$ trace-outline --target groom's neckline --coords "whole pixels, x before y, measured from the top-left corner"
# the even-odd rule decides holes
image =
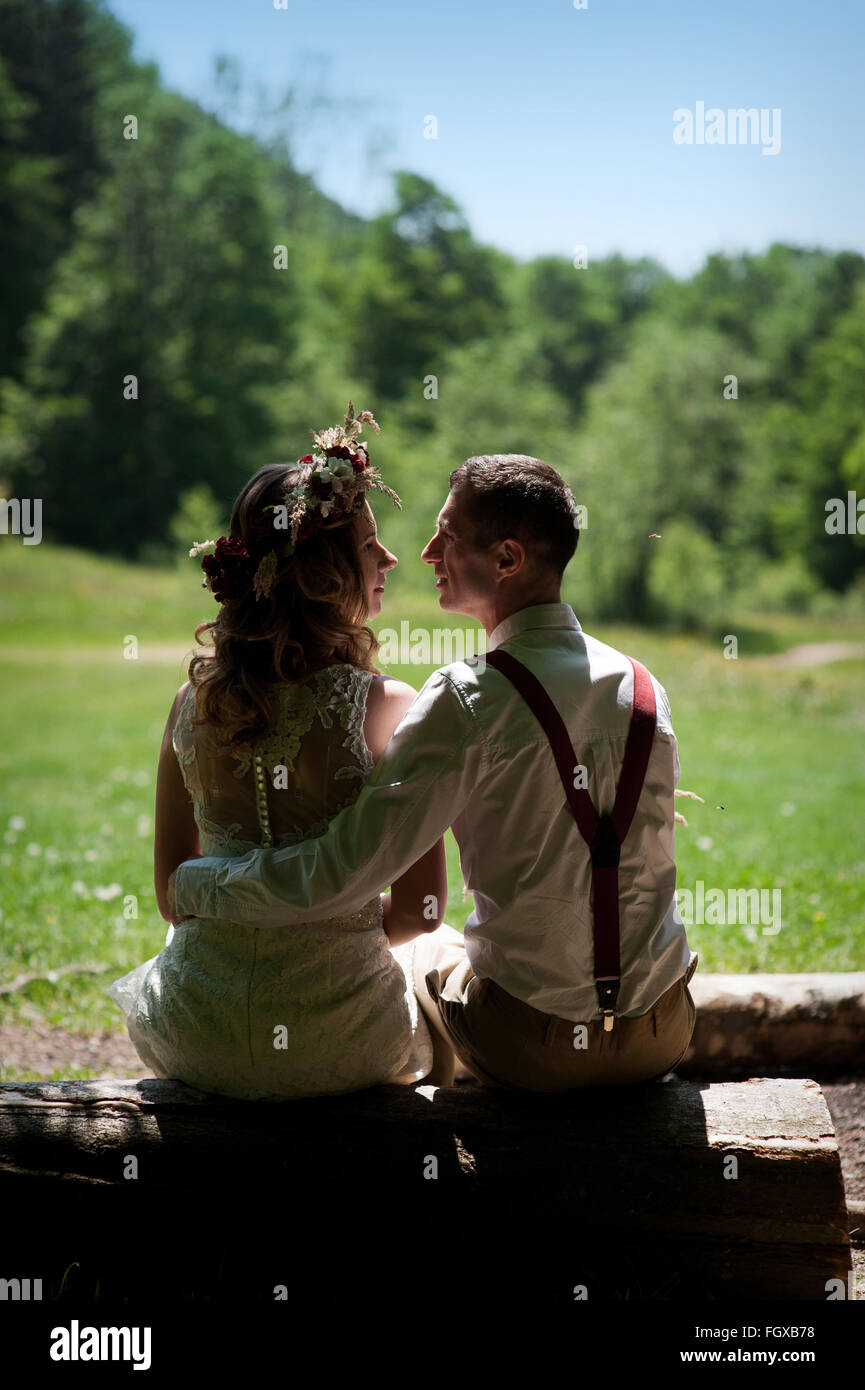
[[[526,607],[508,616],[491,633],[488,642],[488,650],[492,650],[510,638],[524,631],[541,628],[564,628],[579,632],[583,631],[571,606],[565,603],[546,603]]]

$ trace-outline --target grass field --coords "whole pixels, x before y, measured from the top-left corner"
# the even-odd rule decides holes
[[[152,885],[152,817],[157,753],[172,696],[184,678],[194,625],[217,610],[192,564],[181,572],[147,570],[45,545],[28,549],[12,538],[0,544],[0,659],[3,729],[0,770],[0,988],[25,972],[41,974],[69,965],[108,966],[100,973],[69,973],[0,995],[0,1023],[37,1021],[82,1032],[124,1027],[121,1016],[104,991],[110,980],[160,950],[165,936]],[[720,642],[596,624],[580,607],[578,587],[563,591],[587,631],[647,663],[668,692],[679,743],[681,786],[698,792],[706,803],[680,802],[690,826],[677,829],[678,886],[781,890],[782,930],[765,935],[760,925],[693,925],[687,933],[705,971],[854,970],[865,965],[865,757],[865,662],[852,659],[804,668],[770,665],[766,656],[800,642],[865,641],[865,622],[777,617],[730,628],[739,636],[739,659],[725,661]],[[457,626],[450,614],[442,618],[432,584],[416,565],[415,590],[395,575],[378,628],[410,618],[413,626]],[[449,922],[461,928],[472,904],[464,900],[456,846],[448,834]],[[419,688],[432,667],[405,666],[388,669]],[[139,643],[138,659],[124,659],[124,641],[132,635]]]

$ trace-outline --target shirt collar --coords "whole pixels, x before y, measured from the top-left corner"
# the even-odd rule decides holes
[[[566,628],[579,632],[583,630],[571,606],[564,603],[547,603],[527,607],[519,610],[507,617],[493,630],[488,640],[487,649],[492,650],[517,634],[531,629],[546,628]]]

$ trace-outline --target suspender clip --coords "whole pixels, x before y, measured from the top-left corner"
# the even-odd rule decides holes
[[[620,979],[616,977],[606,977],[595,981],[599,1004],[604,1018],[604,1031],[612,1031],[615,1017],[615,1009],[620,987]]]

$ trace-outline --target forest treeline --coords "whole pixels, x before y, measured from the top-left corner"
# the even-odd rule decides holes
[[[828,499],[865,495],[865,261],[859,254],[774,244],[762,255],[712,255],[690,281],[677,280],[653,259],[593,258],[581,269],[568,258],[538,257],[526,263],[475,241],[459,206],[431,181],[407,170],[393,174],[393,208],[369,221],[346,212],[296,169],[280,141],[242,135],[162,85],[157,68],[132,60],[132,36],[97,0],[0,0],[0,493],[43,500],[43,534],[49,539],[131,559],[166,560],[225,521],[230,499],[255,468],[307,452],[310,429],[338,421],[348,399],[374,412],[382,427],[372,454],[405,501],[402,514],[376,506],[389,547],[415,554],[428,538],[452,468],[473,453],[521,452],[547,459],[567,477],[588,518],[574,567],[594,615],[700,625],[745,606],[831,612],[865,605],[865,536],[826,530]]]

